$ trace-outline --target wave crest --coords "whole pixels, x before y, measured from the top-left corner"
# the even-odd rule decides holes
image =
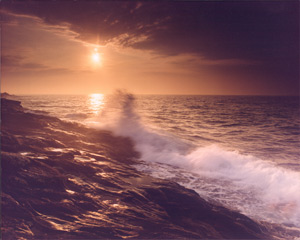
[[[211,196],[212,188],[207,187],[209,182],[202,181],[201,184],[192,184],[191,181],[196,181],[193,177],[188,181],[184,175],[187,171],[198,175],[199,179],[208,178],[211,185],[211,179],[216,179],[215,183],[223,197],[218,199],[222,202],[228,202],[237,206],[230,206],[240,210],[245,214],[278,223],[286,223],[300,226],[300,201],[299,197],[300,187],[300,173],[285,169],[265,160],[259,159],[253,156],[242,155],[237,152],[228,151],[216,145],[206,146],[192,146],[163,131],[158,131],[144,125],[142,119],[137,113],[135,109],[135,97],[131,94],[124,91],[118,91],[109,97],[107,103],[100,114],[97,122],[94,126],[111,130],[117,135],[131,137],[135,143],[135,149],[141,153],[141,159],[149,163],[158,163],[172,166],[170,169],[164,168],[164,174],[159,175],[164,178],[173,178],[178,182],[186,186],[192,188],[203,195]],[[158,167],[151,168],[147,167],[147,171],[154,175],[156,171],[162,171],[162,168]],[[229,198],[234,198],[231,194],[233,190],[228,188],[235,188],[238,197],[232,202]],[[183,170],[176,170],[176,178],[174,178],[174,166]],[[231,183],[227,185],[223,183],[227,181]]]

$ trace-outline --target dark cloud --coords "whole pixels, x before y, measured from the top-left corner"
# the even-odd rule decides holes
[[[41,70],[37,72],[41,74],[45,74],[49,75],[49,74],[53,75],[57,75],[66,74],[74,73],[76,72],[70,69],[61,67],[62,68],[53,68],[41,69]]]
[[[5,55],[1,55],[1,66],[4,67],[14,67],[19,66],[21,62],[24,58],[20,56]]]
[[[81,38],[85,40],[93,40],[98,36],[103,44],[123,34],[127,34],[131,37],[144,35],[149,36],[148,40],[134,46],[147,49],[157,49],[171,53],[194,52],[207,53],[208,57],[223,58],[251,57],[258,58],[257,53],[261,53],[261,57],[267,58],[276,56],[287,50],[297,48],[298,24],[298,2],[289,1],[285,2],[278,1],[274,2],[243,2],[239,1],[227,2],[165,2],[161,3],[155,2],[112,2],[108,1],[100,2],[53,2],[10,2],[3,5],[8,9],[20,13],[35,15],[41,18],[49,24],[71,23],[71,29],[79,33]]]
[[[70,69],[66,68],[55,68],[42,64],[28,61],[25,57],[20,56],[16,55],[3,55],[1,58],[1,67],[6,70],[4,71],[13,72],[17,72],[22,73],[26,72],[26,73],[30,72],[36,74],[36,73],[41,74],[61,74],[74,73],[74,71]]]
[[[25,63],[21,65],[22,68],[29,69],[33,69],[38,70],[36,69],[41,70],[49,68],[45,65],[37,63]]]
[[[18,68],[24,70],[44,70],[48,68],[46,65],[38,63],[30,62],[27,61],[26,58],[18,55],[2,55],[1,58],[1,66],[4,68]]]
[[[240,59],[261,62],[259,70],[265,74],[269,73],[281,80],[287,78],[292,79],[294,86],[299,85],[299,1],[293,1],[177,1],[173,2],[169,1],[156,2],[150,1],[137,2],[133,1],[102,1],[41,2],[7,2],[3,4],[4,8],[15,13],[32,15],[40,17],[45,23],[53,25],[69,24],[71,30],[75,31],[80,39],[93,43],[99,43],[104,44],[114,41],[124,46],[147,50],[152,50],[163,55],[195,54],[210,60],[231,59]]]

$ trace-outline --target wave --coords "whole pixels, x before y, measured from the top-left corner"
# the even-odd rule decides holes
[[[27,113],[30,113],[42,115],[49,115],[49,112],[41,110],[33,110],[29,109],[25,109],[23,110]]]
[[[141,117],[136,113],[135,108],[134,96],[124,91],[118,91],[107,99],[108,100],[97,120],[93,123],[93,127],[109,129],[117,135],[131,137],[135,143],[136,150],[140,152],[142,160],[148,163],[155,163],[164,164],[165,168],[154,164],[154,168],[145,167],[140,167],[140,171],[147,168],[151,174],[165,178],[172,178],[187,187],[191,187],[199,193],[203,195],[211,196],[222,203],[234,204],[236,206],[230,206],[243,212],[244,214],[256,217],[260,220],[265,220],[277,223],[291,224],[300,227],[300,200],[299,196],[300,188],[300,173],[286,169],[268,161],[260,159],[250,155],[243,155],[236,151],[228,151],[216,145],[204,146],[195,146],[187,143],[163,131],[156,130],[144,125]],[[218,193],[221,198],[217,199],[216,194],[212,195],[211,191],[219,191]],[[174,167],[176,167],[176,176],[174,178]],[[190,180],[185,177],[190,173]],[[212,187],[211,182],[213,178],[214,186]],[[194,184],[197,181],[202,184]],[[158,173],[160,170],[163,174]],[[165,166],[172,166],[169,168]]]
[[[66,113],[65,118],[73,120],[83,120],[88,118],[89,116],[87,114],[83,113],[69,113],[71,114],[67,114]]]

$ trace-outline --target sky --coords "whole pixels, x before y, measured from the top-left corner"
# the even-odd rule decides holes
[[[135,94],[193,94],[216,95],[299,95],[299,1],[79,1],[1,1],[1,92],[5,91],[14,94],[74,94],[109,93],[117,89],[124,89]]]

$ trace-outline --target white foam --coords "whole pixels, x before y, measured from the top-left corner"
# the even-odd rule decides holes
[[[136,149],[142,154],[142,160],[151,163],[161,163],[178,167],[182,169],[177,171],[177,180],[182,184],[188,187],[192,187],[201,194],[205,194],[205,183],[202,182],[204,176],[207,179],[216,179],[214,184],[224,191],[222,197],[231,204],[236,204],[234,207],[240,210],[245,214],[278,223],[282,223],[293,224],[300,227],[300,173],[282,168],[270,162],[250,156],[246,156],[235,152],[225,150],[216,145],[197,147],[192,149],[187,148],[184,144],[168,135],[160,133],[143,125],[141,120],[134,110],[134,97],[130,94],[119,91],[112,96],[99,116],[97,127],[109,129],[118,135],[131,137],[135,141]],[[164,171],[164,174],[157,174],[174,179],[174,170],[170,171],[165,168],[151,168],[150,173],[157,171]],[[192,184],[191,181],[195,181],[195,175],[188,180],[179,171],[197,174],[199,179],[201,178],[202,184]],[[234,199],[233,193],[233,189],[239,193],[234,201],[230,201],[230,198]],[[245,199],[250,197],[242,195],[252,194],[251,199],[246,204]],[[221,186],[223,181],[228,181],[225,186]]]

